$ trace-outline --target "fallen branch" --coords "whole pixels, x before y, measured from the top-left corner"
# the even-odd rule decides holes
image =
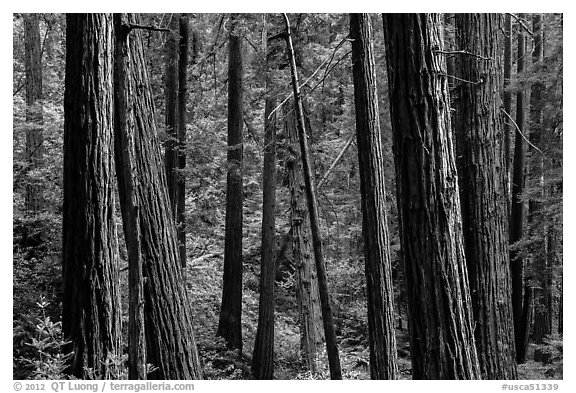
[[[523,133],[519,126],[517,124],[511,116],[502,108],[501,107],[502,112],[508,117],[514,126],[515,126],[516,130],[525,141],[533,148],[537,151],[544,157],[546,158],[545,154],[536,146],[529,141]]]
[[[321,188],[323,184],[325,184],[326,181],[332,171],[339,163],[347,150],[352,143],[355,135],[353,133],[346,142],[340,153],[338,155],[329,168],[325,173],[322,178],[318,183],[317,188],[317,190]]]

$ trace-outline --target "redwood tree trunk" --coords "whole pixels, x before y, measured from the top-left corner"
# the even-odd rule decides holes
[[[178,173],[176,169],[177,165],[177,135],[178,87],[178,57],[179,53],[178,49],[179,37],[178,32],[174,30],[175,26],[175,22],[173,20],[170,26],[172,30],[166,34],[165,66],[164,83],[165,113],[165,121],[167,138],[164,144],[165,152],[164,157],[167,185],[167,192],[170,198],[171,206],[174,216],[176,213],[176,185]]]
[[[230,23],[231,29],[229,35],[228,93],[228,125],[227,182],[225,238],[223,288],[222,302],[218,329],[218,335],[224,338],[230,348],[242,349],[241,315],[242,309],[242,235],[243,175],[243,88],[242,83],[243,75],[242,38],[239,34],[237,23],[233,15]]]
[[[511,16],[508,12],[505,16],[504,29],[504,79],[503,83],[504,91],[503,98],[504,110],[510,115],[512,115],[512,94],[509,90],[509,86],[511,77],[512,59],[512,25]],[[503,128],[504,140],[504,157],[506,172],[506,185],[507,195],[510,195],[510,172],[511,162],[510,158],[511,154],[511,127],[510,120],[506,117]]]
[[[440,16],[436,14],[385,14],[383,17],[388,66],[389,91],[393,136],[393,146],[396,169],[397,193],[401,239],[402,254],[405,265],[410,331],[412,374],[414,379],[478,379],[480,374],[473,332],[472,311],[464,252],[457,178],[449,110],[450,106],[443,54],[438,52],[443,46]]]
[[[121,311],[119,287],[117,239],[114,218],[113,170],[113,92],[111,88],[113,80],[112,14],[68,14],[66,26],[66,68],[64,104],[64,185],[63,218],[63,303],[62,326],[64,339],[71,342],[66,345],[66,353],[74,351],[69,372],[79,378],[87,377],[86,368],[92,368],[99,377],[105,379],[111,378],[106,360],[111,356],[121,356]]]
[[[256,379],[273,379],[274,373],[273,355],[274,351],[274,291],[276,259],[275,261],[275,220],[276,164],[276,115],[269,116],[276,105],[276,99],[268,97],[265,103],[264,157],[263,180],[263,198],[262,233],[260,287],[258,323],[252,362],[252,371]]]
[[[352,58],[356,121],[356,129],[362,203],[365,270],[367,289],[368,324],[370,348],[370,373],[372,379],[396,379],[398,371],[394,318],[394,293],[392,283],[392,274],[387,223],[386,196],[378,105],[378,97],[376,87],[376,77],[372,43],[372,29],[369,14],[350,14],[350,36],[352,40]]]
[[[524,92],[521,87],[517,94],[516,123],[519,129],[515,133],[515,144],[513,168],[509,242],[512,245],[522,239],[524,233],[525,211],[524,202],[521,198],[525,187],[525,175],[526,145],[521,132],[526,132],[525,115]],[[523,302],[524,296],[524,261],[518,250],[511,250],[510,256],[512,287],[512,303],[513,307],[516,357],[518,363],[524,363],[527,348],[525,344],[529,331],[529,325],[525,324],[526,318],[524,310],[525,306]],[[518,40],[518,50],[517,73],[523,73],[525,64],[525,34],[523,29],[519,27]],[[523,19],[523,13],[518,16]]]
[[[153,379],[201,379],[202,374],[194,337],[192,322],[192,313],[179,262],[177,239],[174,220],[166,190],[166,176],[163,168],[159,143],[157,139],[153,100],[150,91],[143,48],[140,35],[136,29],[129,33],[127,42],[118,38],[116,45],[120,46],[119,53],[126,53],[131,67],[131,72],[126,75],[129,81],[124,81],[127,95],[132,98],[132,106],[128,110],[133,118],[134,151],[129,151],[126,161],[118,162],[120,166],[133,166],[138,177],[134,184],[134,195],[140,206],[138,219],[140,227],[141,258],[143,262],[145,311],[145,325],[147,362],[158,368],[148,376]],[[127,187],[127,179],[118,176],[121,202],[126,203]],[[138,18],[129,13],[126,19],[129,24],[138,24]],[[122,31],[130,28],[126,25],[122,25]]]
[[[43,113],[41,101],[43,95],[42,88],[42,60],[39,21],[39,14],[24,14],[25,54],[25,69],[26,83],[25,87],[26,95],[26,120],[29,124],[26,133],[26,159],[28,162],[28,171],[39,168],[43,160],[43,137],[42,133]],[[43,193],[43,188],[38,179],[29,179],[26,186],[25,208],[29,212],[37,212],[41,210],[44,204]]]
[[[483,379],[516,379],[516,371],[508,248],[507,220],[506,165],[504,161],[499,89],[501,85],[499,61],[498,14],[456,14],[456,33],[458,50],[481,56],[490,60],[481,59],[472,55],[460,54],[457,59],[456,104],[455,123],[457,146],[458,170],[463,222],[464,242],[475,324],[475,340]],[[479,84],[466,83],[461,81],[475,81],[481,78],[483,82]]]

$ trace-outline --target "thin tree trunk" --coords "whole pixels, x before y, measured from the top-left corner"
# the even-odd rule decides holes
[[[284,114],[286,132],[290,155],[287,161],[288,178],[290,193],[290,217],[294,263],[296,267],[296,276],[297,282],[296,295],[299,311],[300,339],[300,348],[302,357],[308,370],[313,372],[317,372],[317,352],[323,341],[322,319],[318,288],[318,283],[313,258],[310,229],[310,224],[306,208],[305,191],[299,148],[298,136],[293,113],[286,110]]]
[[[131,72],[127,76],[126,95],[132,98],[131,114],[136,128],[134,132],[134,152],[128,151],[128,162],[117,162],[119,166],[132,166],[138,176],[138,181],[134,183],[134,195],[140,206],[138,219],[140,227],[141,258],[143,262],[144,281],[146,353],[147,362],[158,368],[148,376],[152,379],[201,379],[202,375],[192,325],[192,313],[180,266],[175,223],[166,189],[166,175],[163,169],[160,148],[157,138],[153,100],[150,92],[148,76],[145,66],[144,52],[139,31],[134,30],[129,33],[128,40],[118,40],[119,53],[126,53],[131,67]],[[126,204],[126,180],[119,176],[119,189],[122,203]],[[116,16],[132,24],[138,24],[138,18],[132,14]],[[122,24],[121,30],[131,29],[128,25]]]
[[[269,116],[276,105],[276,99],[267,96],[265,105],[264,156],[263,183],[262,245],[261,252],[260,292],[259,305],[259,316],[252,363],[252,371],[256,379],[273,379],[274,373],[273,355],[274,351],[274,306],[275,258],[275,212],[276,172],[275,164],[276,154],[276,115]]]
[[[498,14],[456,14],[457,49],[492,60],[480,60],[476,57],[462,54],[457,57],[456,69],[458,80],[455,87],[457,94],[455,121],[459,181],[462,211],[464,243],[475,325],[475,339],[482,377],[486,379],[516,379],[516,371],[508,246],[507,222],[506,173],[503,150],[503,140],[500,108],[501,104],[499,89],[501,85],[499,58],[500,48],[498,34]],[[476,85],[460,81],[474,81],[483,78],[483,83]]]
[[[187,16],[180,17],[180,41],[178,81],[178,107],[177,114],[178,120],[177,135],[178,139],[177,160],[176,193],[176,208],[175,213],[178,243],[180,260],[183,269],[186,265],[186,219],[185,212],[186,178],[185,174],[186,162],[186,155],[187,141],[186,137],[187,103],[187,74],[189,43],[189,20]]]
[[[525,115],[524,92],[522,88],[517,93],[516,123],[520,130],[516,130],[515,137],[515,143],[512,186],[511,208],[509,242],[512,245],[522,239],[524,233],[525,207],[522,198],[525,186],[525,167],[526,151],[525,142],[521,133],[526,132]],[[525,338],[529,333],[529,326],[526,326],[523,301],[524,295],[524,261],[518,250],[511,250],[510,255],[512,286],[512,300],[516,349],[516,359],[519,364],[524,362],[526,353]],[[518,75],[524,71],[525,59],[525,31],[520,27],[518,35],[518,54],[517,69]],[[523,19],[524,14],[518,16]]]
[[[36,169],[41,166],[43,159],[43,136],[42,132],[43,116],[43,112],[41,100],[43,95],[42,80],[42,60],[39,21],[39,14],[24,14],[25,54],[25,69],[26,83],[25,87],[26,95],[26,120],[29,124],[26,133],[26,159],[28,162],[28,171]],[[29,212],[36,213],[44,207],[43,188],[37,179],[31,179],[26,186],[25,208]]]
[[[242,309],[242,227],[243,181],[243,82],[242,38],[239,34],[236,17],[232,16],[230,21],[228,79],[228,119],[227,188],[223,287],[222,303],[219,320],[218,335],[224,338],[230,348],[242,349],[241,315]]]
[[[319,225],[318,208],[312,174],[303,115],[302,105],[294,53],[291,37],[289,20],[286,14],[283,14],[286,27],[286,37],[291,68],[294,99],[295,103],[296,121],[302,158],[303,174],[305,185],[315,259],[319,285],[319,291],[329,364],[331,379],[342,379],[342,375],[332,312],[329,296],[326,269],[322,249],[322,240]]]
[[[107,359],[121,355],[121,307],[120,302],[117,241],[114,217],[113,172],[113,93],[111,89],[113,79],[112,14],[67,14],[66,41],[66,68],[64,104],[64,186],[63,221],[63,303],[62,326],[64,339],[71,342],[65,348],[66,353],[75,352],[70,364],[69,372],[79,378],[88,377],[87,369],[92,368],[97,376],[104,379],[112,378]]]
[[[394,320],[394,293],[392,283],[392,273],[387,222],[385,185],[376,82],[376,77],[372,43],[372,29],[369,14],[350,14],[350,36],[352,40],[352,61],[356,119],[356,129],[362,202],[365,272],[367,288],[368,325],[370,349],[370,373],[372,379],[396,379],[398,374],[397,355]]]
[[[175,217],[176,215],[176,204],[177,200],[176,193],[176,186],[178,173],[176,169],[177,165],[177,129],[178,125],[177,121],[178,103],[178,64],[179,50],[178,52],[179,37],[178,33],[175,29],[175,17],[171,24],[171,31],[167,33],[165,48],[165,69],[164,80],[165,84],[164,88],[165,104],[165,121],[167,138],[164,144],[165,151],[164,160],[167,184],[167,192],[170,198],[171,207]]]
[[[444,58],[442,53],[443,43],[440,16],[436,14],[383,14],[388,70],[390,105],[393,134],[393,146],[396,169],[397,193],[402,254],[405,265],[411,346],[412,374],[414,379],[479,379],[480,373],[473,332],[472,311],[463,243],[459,195],[449,110],[450,106]]]
[[[144,282],[140,240],[139,203],[134,191],[142,186],[137,184],[139,177],[136,166],[130,165],[117,165],[116,170],[120,189],[123,225],[128,254],[129,321],[128,330],[128,379],[139,380],[146,380],[146,348],[144,302]],[[115,123],[115,158],[117,163],[129,163],[136,153],[136,142],[134,118],[132,111],[134,98],[130,90],[129,79],[131,71],[128,49],[128,30],[121,27],[129,22],[122,20],[122,15],[116,14],[114,18],[115,38],[119,42],[115,47],[115,73],[114,77]]]

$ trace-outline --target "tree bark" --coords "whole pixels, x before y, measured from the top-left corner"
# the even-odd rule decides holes
[[[309,214],[314,253],[319,286],[319,291],[329,364],[331,379],[340,380],[342,376],[336,336],[329,296],[326,269],[323,255],[321,234],[319,226],[318,209],[310,161],[310,155],[308,149],[306,132],[304,122],[302,105],[295,59],[291,36],[289,20],[286,14],[283,14],[286,27],[286,38],[291,69],[293,90],[296,116],[296,121],[302,158],[303,175],[305,184],[308,210]]]
[[[376,82],[376,77],[372,43],[372,29],[369,14],[350,14],[350,36],[352,40],[352,61],[356,119],[356,129],[362,202],[365,272],[367,288],[368,325],[370,349],[370,373],[372,379],[396,379],[398,371],[394,318],[394,293],[392,283],[392,273],[387,222],[385,185]]]
[[[39,22],[39,14],[24,14],[25,67],[26,115],[26,120],[29,124],[26,133],[26,159],[28,162],[28,171],[36,169],[40,167],[43,161],[43,136],[42,132],[43,116],[42,103],[39,101],[43,99],[42,76],[42,59]],[[43,189],[42,185],[37,179],[30,179],[26,186],[25,207],[28,212],[35,213],[40,211],[44,207]]]
[[[524,234],[525,206],[522,197],[525,186],[525,174],[526,146],[522,133],[526,131],[525,117],[524,90],[520,88],[517,95],[516,123],[519,129],[515,133],[515,144],[513,168],[510,226],[509,240],[510,246],[521,240]],[[525,338],[529,333],[529,326],[525,325],[526,318],[523,301],[524,297],[524,261],[518,250],[510,250],[510,256],[512,287],[512,299],[516,352],[516,359],[519,364],[524,362],[526,353]],[[523,73],[525,65],[525,31],[519,27],[518,40],[518,50],[517,73]],[[524,14],[518,16],[523,19]]]
[[[511,298],[507,227],[506,166],[504,159],[500,93],[501,77],[499,63],[500,48],[498,34],[498,14],[456,14],[457,49],[491,60],[480,59],[474,56],[462,54],[457,57],[456,107],[455,120],[459,179],[465,251],[475,324],[475,339],[482,377],[486,379],[517,379]],[[482,83],[474,84],[461,81],[476,81],[482,78]]]
[[[71,342],[66,345],[65,352],[74,352],[69,369],[70,373],[79,378],[88,377],[87,369],[92,368],[97,376],[104,379],[112,378],[106,360],[121,355],[121,311],[119,285],[117,239],[114,219],[113,166],[113,93],[110,88],[113,82],[113,65],[112,16],[108,14],[67,14],[66,33],[66,68],[64,104],[64,185],[63,218],[63,303],[62,326],[64,339]]]
[[[276,105],[276,99],[267,96],[265,104],[264,157],[263,182],[262,244],[261,253],[260,292],[259,305],[259,316],[252,363],[252,371],[256,379],[273,379],[274,373],[274,291],[276,259],[275,238],[275,222],[276,162],[276,115],[269,116]]]
[[[159,143],[157,139],[153,100],[151,94],[141,38],[137,29],[129,33],[128,40],[117,40],[119,53],[128,53],[126,61],[131,65],[131,72],[127,75],[128,81],[124,81],[127,96],[133,98],[131,111],[134,126],[134,152],[128,151],[128,161],[118,162],[118,166],[132,166],[139,178],[134,183],[134,195],[140,206],[138,219],[140,226],[141,259],[143,260],[145,326],[147,362],[158,368],[147,377],[154,379],[202,379],[202,374],[192,326],[192,313],[179,262],[177,239],[174,220],[166,190],[166,176],[163,168]],[[124,218],[126,216],[127,179],[118,175],[118,181]],[[132,24],[138,24],[138,18],[131,13],[126,16],[116,15]],[[122,31],[130,28],[126,25],[121,25]]]
[[[187,73],[189,45],[189,21],[188,17],[184,15],[180,19],[179,27],[180,31],[180,39],[178,73],[178,102],[177,119],[178,123],[177,132],[178,141],[177,158],[176,195],[176,208],[175,213],[178,243],[180,261],[183,268],[186,266],[186,217],[185,212],[186,178],[185,174],[187,141],[186,134],[187,110]]]
[[[242,38],[239,34],[236,17],[232,15],[230,24],[229,43],[228,88],[228,125],[227,182],[225,241],[223,287],[222,303],[219,320],[218,335],[224,338],[230,348],[242,349],[241,315],[242,309],[242,238],[243,218],[242,214],[243,198],[243,73]]]
[[[443,40],[439,14],[383,14],[388,68],[389,92],[392,124],[402,256],[405,264],[411,345],[412,373],[414,379],[479,379],[480,373],[473,332],[472,311],[463,243],[459,194],[449,112],[450,106],[444,58],[442,52]]]
[[[505,17],[504,28],[504,84],[503,82],[504,90],[503,97],[504,109],[508,114],[512,115],[512,93],[509,89],[510,79],[511,81],[512,55],[512,23],[510,14],[506,13]],[[506,185],[507,195],[510,195],[511,189],[510,175],[511,159],[511,126],[510,121],[507,117],[503,125],[504,142],[504,157],[506,168]]]
[[[178,47],[180,39],[177,31],[175,31],[175,25],[174,18],[171,24],[171,31],[167,33],[166,39],[165,58],[165,72],[164,76],[165,88],[164,92],[165,100],[165,121],[167,138],[164,144],[165,152],[164,157],[167,185],[167,192],[169,196],[173,214],[176,216],[177,203],[176,190],[178,171],[176,170],[177,166],[177,154],[178,146],[177,130],[178,124],[177,120],[178,104],[178,68],[179,54]]]
[[[306,207],[305,190],[298,138],[294,115],[286,110],[284,114],[285,124],[290,156],[287,160],[288,181],[290,192],[290,217],[294,265],[296,266],[296,295],[299,311],[300,343],[301,354],[308,370],[313,372],[317,372],[317,353],[323,341],[322,318],[318,288],[318,283],[313,258],[310,229],[310,223]]]

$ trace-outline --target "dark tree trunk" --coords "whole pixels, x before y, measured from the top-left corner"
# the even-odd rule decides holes
[[[515,133],[515,143],[512,184],[511,207],[509,242],[512,245],[522,239],[524,233],[525,207],[522,197],[525,187],[525,167],[526,151],[525,142],[522,134],[525,130],[525,115],[524,92],[521,87],[517,94],[516,124],[519,129]],[[525,323],[524,306],[523,302],[524,294],[524,261],[518,250],[511,250],[510,256],[512,287],[512,304],[513,308],[516,355],[517,363],[523,363],[526,355],[525,337],[529,335],[529,327]],[[525,31],[519,27],[518,40],[518,52],[517,71],[520,75],[524,70],[525,60]],[[525,17],[520,13],[520,18]]]
[[[457,59],[456,105],[455,122],[459,179],[465,251],[475,324],[475,339],[482,377],[486,379],[517,379],[515,359],[507,228],[506,171],[503,150],[503,140],[500,109],[501,103],[500,95],[501,77],[499,63],[500,46],[498,36],[499,14],[456,14],[457,49],[492,60],[484,60],[472,55],[460,54]],[[481,78],[483,82],[479,84],[472,84],[461,81],[475,81]]]
[[[178,71],[178,85],[177,136],[178,140],[177,159],[176,194],[176,208],[175,213],[178,243],[180,260],[182,267],[186,267],[186,224],[185,207],[186,185],[186,179],[184,171],[186,167],[186,154],[187,142],[186,138],[187,106],[187,75],[189,40],[189,20],[187,16],[180,17],[180,45]]]
[[[378,97],[376,87],[376,77],[372,43],[372,29],[369,14],[350,14],[350,36],[352,40],[352,59],[356,120],[356,129],[362,203],[365,270],[367,289],[368,324],[370,348],[370,373],[372,379],[396,379],[398,371],[394,319],[394,293],[392,285],[392,274],[387,223],[386,196],[378,106]]]
[[[291,69],[293,90],[296,116],[296,123],[298,132],[303,172],[313,243],[313,247],[319,286],[319,291],[329,364],[331,379],[342,379],[342,375],[332,312],[329,296],[326,269],[323,255],[321,233],[320,233],[318,213],[318,206],[316,198],[314,180],[311,169],[310,156],[308,149],[299,84],[293,47],[291,37],[289,20],[286,14],[283,14],[286,27],[286,38]]]
[[[128,363],[128,373],[129,379],[138,380],[146,379],[146,355],[143,269],[141,256],[139,210],[139,204],[134,191],[141,187],[137,184],[139,177],[135,166],[117,164],[116,168],[120,192],[124,234],[127,247],[129,268],[128,275],[129,302],[128,349],[129,354]],[[130,163],[136,153],[135,144],[136,140],[134,118],[131,111],[133,106],[133,97],[130,90],[130,76],[131,72],[127,42],[128,38],[128,30],[122,29],[122,24],[128,24],[127,20],[122,20],[125,15],[115,14],[114,19],[115,38],[117,43],[115,47],[114,101],[115,131],[115,155],[116,163]]]
[[[413,379],[479,379],[480,373],[473,332],[472,311],[464,252],[457,178],[449,111],[450,107],[444,57],[442,53],[443,43],[440,16],[436,14],[383,14],[388,69],[390,105],[393,134],[393,146],[396,169],[397,193],[402,252],[405,265],[409,317],[412,369]]]
[[[252,363],[252,371],[256,379],[273,379],[274,373],[273,355],[274,351],[274,307],[275,259],[275,212],[276,172],[276,115],[269,116],[276,105],[276,99],[268,97],[265,103],[264,157],[263,182],[262,244],[261,253],[260,293],[259,304],[259,316]]]
[[[43,137],[42,133],[43,113],[41,100],[43,95],[42,88],[42,60],[39,21],[39,14],[24,14],[25,54],[25,69],[26,83],[25,87],[26,95],[26,120],[29,124],[26,133],[26,159],[28,163],[28,170],[38,169],[41,165],[43,160]],[[28,212],[34,213],[39,211],[43,208],[44,202],[42,185],[38,179],[30,179],[27,183],[26,188],[25,207]]]
[[[505,16],[504,29],[504,81],[503,85],[504,89],[503,99],[504,109],[511,117],[512,114],[512,94],[509,87],[511,77],[512,61],[512,25],[511,16],[508,12]],[[507,195],[510,195],[510,186],[511,148],[511,128],[510,120],[506,117],[503,128],[504,140],[504,157],[506,172],[506,185]]]
[[[71,342],[65,348],[66,353],[73,351],[69,372],[79,378],[87,377],[87,368],[94,368],[95,374],[104,379],[111,378],[106,359],[121,355],[121,311],[119,287],[117,239],[114,218],[113,172],[113,93],[111,89],[113,76],[112,16],[108,14],[68,14],[66,32],[66,69],[64,105],[64,191],[63,214],[63,303],[62,326],[64,339]]]
[[[242,235],[243,175],[243,88],[242,84],[243,76],[242,41],[234,15],[230,23],[231,29],[229,35],[228,93],[228,125],[227,182],[225,241],[223,287],[222,303],[218,329],[218,335],[224,338],[230,348],[242,349],[241,315],[242,309]]]
[[[128,82],[117,81],[126,85],[126,96],[131,97],[132,107],[127,109],[136,128],[133,132],[134,137],[134,151],[129,151],[127,162],[117,162],[121,166],[131,165],[138,177],[133,184],[134,197],[140,206],[138,220],[140,227],[141,258],[143,262],[145,327],[147,362],[158,368],[148,376],[153,379],[201,379],[202,375],[192,327],[192,313],[179,262],[178,247],[174,220],[166,190],[166,177],[163,169],[160,148],[157,138],[153,101],[151,96],[142,43],[138,30],[134,30],[129,33],[128,40],[117,39],[118,53],[126,53],[131,67],[130,73],[126,75]],[[127,215],[126,210],[127,182],[122,176],[118,176],[119,189],[123,206],[123,218]],[[127,15],[128,24],[138,24],[138,19],[132,14]],[[123,24],[119,29],[124,31],[130,28]]]
[[[178,33],[175,29],[175,17],[170,25],[171,31],[167,33],[165,53],[165,70],[164,79],[165,112],[166,138],[164,145],[165,150],[164,163],[166,172],[167,190],[170,200],[171,206],[174,216],[176,215],[176,187],[178,171],[176,170],[177,164],[177,136],[178,88],[178,52],[179,37]]]
[[[318,283],[313,258],[309,220],[306,207],[304,183],[298,141],[298,136],[293,113],[288,113],[287,109],[284,114],[286,135],[288,142],[290,155],[287,161],[288,180],[290,192],[290,220],[291,226],[293,259],[296,270],[296,297],[299,309],[300,347],[302,357],[308,370],[313,372],[317,372],[317,353],[323,341],[322,319],[318,288]]]

